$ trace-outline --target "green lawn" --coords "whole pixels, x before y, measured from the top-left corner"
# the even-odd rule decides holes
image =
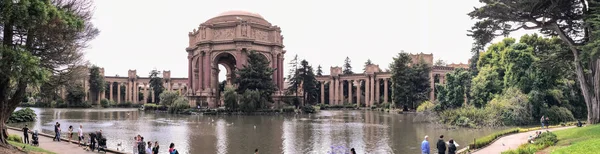
[[[568,154],[572,153],[583,154],[587,154],[598,153],[600,150],[600,124],[593,125],[579,128],[579,127],[557,131],[553,132],[558,136],[558,143],[554,146],[544,150],[552,153],[553,154]]]
[[[55,153],[50,151],[37,147],[16,142],[12,141],[8,141],[9,143],[10,144],[16,147],[23,148],[23,146],[25,146],[24,151],[31,152],[39,153],[52,154],[57,154]]]

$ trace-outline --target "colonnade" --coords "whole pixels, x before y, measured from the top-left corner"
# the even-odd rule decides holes
[[[354,104],[354,93],[355,93],[356,97],[356,102],[359,103],[365,102],[364,103],[367,107],[384,102],[388,102],[389,97],[388,95],[389,85],[388,87],[389,79],[389,75],[381,76],[377,76],[374,74],[370,74],[362,77],[358,77],[354,76],[350,77],[346,77],[336,76],[332,77],[328,80],[324,80],[320,81],[320,93],[321,95],[320,102],[323,103],[325,102],[325,84],[329,83],[329,101],[331,105],[341,105],[345,103],[350,103]],[[381,100],[380,82],[383,82],[383,100]],[[348,83],[347,93],[346,98],[344,95],[344,83]],[[361,98],[363,89],[361,88],[364,83],[365,98]],[[355,92],[353,90],[355,85],[357,87]]]
[[[148,82],[112,82],[108,82],[107,88],[105,88],[109,90],[108,100],[114,101],[121,104],[121,101],[135,103],[133,104],[140,103],[144,103],[148,102],[152,103],[156,103],[155,98],[155,94]],[[186,83],[172,83],[167,81],[164,84],[165,91],[176,91],[180,94],[185,94],[187,90]],[[121,88],[123,85],[125,89],[124,96],[125,97],[121,97]],[[113,86],[117,86],[116,89],[117,90],[116,95],[116,99],[113,91]],[[141,91],[143,98],[139,100],[140,94]],[[151,96],[150,101],[148,101],[148,96]],[[99,98],[104,99],[103,94]],[[102,94],[107,92],[101,92]]]

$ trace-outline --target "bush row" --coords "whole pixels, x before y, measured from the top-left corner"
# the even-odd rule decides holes
[[[23,141],[20,135],[14,134],[10,134],[6,140],[8,141],[12,141],[20,143],[23,143]]]

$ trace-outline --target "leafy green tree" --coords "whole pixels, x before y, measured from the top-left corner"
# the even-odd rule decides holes
[[[171,105],[180,97],[178,93],[174,91],[166,91],[162,93],[161,93],[159,97],[160,97],[160,104],[167,106],[169,106]]]
[[[160,96],[164,90],[163,80],[162,77],[158,76],[160,75],[160,71],[153,69],[149,74],[150,81],[149,84],[152,91],[154,92],[155,102],[161,102],[161,100]]]
[[[240,110],[244,111],[245,112],[253,112],[263,107],[263,102],[268,101],[261,96],[262,95],[260,91],[256,90],[252,90],[248,89],[250,90],[245,90],[241,98],[240,102],[241,102],[240,106]]]
[[[557,36],[567,45],[573,56],[572,62],[575,63],[575,70],[577,77],[588,111],[588,124],[595,124],[600,122],[600,88],[593,85],[600,85],[600,65],[600,54],[598,54],[600,47],[600,17],[600,3],[596,0],[563,0],[559,1],[533,0],[524,1],[520,0],[504,0],[500,1],[480,1],[485,4],[469,13],[471,17],[479,20],[472,28],[470,35],[480,44],[485,44],[489,42],[496,36],[509,34],[511,32],[521,29],[537,29],[541,33],[546,35]]]
[[[105,83],[104,78],[100,73],[100,68],[94,65],[89,69],[89,81],[90,91],[90,98],[94,98],[93,101],[95,104],[98,100],[99,102],[99,93],[105,89]]]
[[[84,103],[84,100],[85,94],[83,86],[79,83],[74,83],[76,84],[72,84],[67,87],[67,97],[66,95],[67,105],[70,106],[79,106]]]
[[[271,97],[275,90],[275,86],[273,82],[271,77],[274,71],[269,65],[268,60],[262,55],[254,51],[250,51],[248,58],[248,64],[243,67],[236,72],[239,77],[236,81],[238,86],[237,93],[244,93],[248,90],[255,90],[259,92],[261,99],[269,102],[273,102],[272,97]]]
[[[233,87],[229,86],[227,86],[226,85],[224,95],[223,93],[225,106],[228,110],[236,110],[239,108],[238,101],[238,95]]]
[[[344,60],[343,70],[343,74],[353,74],[351,63],[351,59],[350,61],[349,57],[346,57],[345,62]]]
[[[82,49],[85,48],[89,40],[93,39],[98,33],[89,20],[91,17],[88,1],[59,1],[37,0],[22,0],[16,1],[4,0],[0,2],[0,30],[2,30],[0,49],[0,83],[0,128],[4,128],[7,120],[24,97],[28,86],[39,86],[47,81],[50,75],[57,73],[71,65],[81,61],[83,56]],[[0,137],[0,147],[11,147],[6,140],[7,136],[4,135],[6,130],[2,129]]]
[[[323,73],[322,68],[319,64],[316,71],[316,76],[323,76]]]
[[[446,78],[445,85],[435,85],[440,90],[436,91],[438,99],[436,99],[440,102],[442,109],[461,107],[465,101],[466,94],[469,92],[466,86],[468,84],[472,81],[470,77],[472,75],[466,69],[458,68],[451,72],[446,74]]]
[[[393,62],[390,65],[391,72],[392,76],[391,79],[392,83],[391,87],[392,91],[392,99],[397,106],[403,106],[406,111],[408,107],[412,101],[408,100],[409,98],[411,87],[411,70],[408,65],[412,62],[411,58],[408,53],[402,52],[397,54],[397,56],[393,58]],[[371,61],[366,61],[369,62]]]

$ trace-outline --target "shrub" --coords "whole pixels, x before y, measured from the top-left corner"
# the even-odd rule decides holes
[[[132,103],[128,101],[127,102],[123,102],[116,105],[118,107],[132,107]]]
[[[184,111],[186,109],[190,108],[188,100],[184,97],[179,97],[174,103],[170,105],[168,110],[170,114],[171,113],[180,113]]]
[[[446,110],[439,113],[439,118],[442,123],[465,127],[474,127],[482,125],[492,125],[494,124],[492,120],[489,118],[491,118],[486,110],[482,109],[475,108],[474,106],[467,106],[463,107],[454,109]]]
[[[285,106],[287,107],[283,107],[282,112],[291,113],[289,112],[294,112],[295,111],[295,107],[293,106]]]
[[[164,91],[159,95],[160,99],[160,103],[161,105],[170,106],[172,104],[180,97],[178,93],[174,91]]]
[[[35,112],[32,109],[28,108],[24,108],[24,109],[19,110],[12,113],[8,120],[8,123],[28,122],[30,122],[35,121],[35,120],[37,116]]]
[[[163,110],[165,109],[164,105],[160,105],[149,103],[142,105],[144,106],[144,110],[150,110],[148,111],[157,110]]]
[[[102,99],[100,102],[101,106],[105,108],[107,108],[112,107],[109,105],[111,105],[110,101],[107,99]]]
[[[235,90],[235,89],[230,86],[226,86],[228,87],[225,87],[225,91],[223,95],[224,99],[225,107],[229,110],[237,110],[239,105],[238,104],[238,96]]]
[[[385,102],[381,103],[379,106],[381,108],[386,108],[384,109],[390,108],[390,104],[391,103]]]
[[[561,122],[565,122],[574,121],[575,119],[571,111],[570,112],[567,108],[555,106],[553,106],[549,109],[546,109],[542,111],[543,115],[545,115],[545,117],[549,117],[549,124],[557,124]]]
[[[23,141],[20,135],[12,134],[10,134],[6,140],[8,141],[12,141],[20,143],[23,143]]]
[[[314,107],[309,105],[302,107],[302,111],[305,113],[316,113],[316,111]]]
[[[417,112],[433,111],[432,110],[434,109],[435,105],[436,104],[434,104],[430,101],[426,101],[424,102],[420,105],[417,108]]]
[[[253,112],[257,110],[258,109],[262,108],[261,102],[266,102],[266,100],[263,100],[261,96],[260,91],[252,90],[246,90],[243,94],[240,99],[240,109],[245,112]]]
[[[531,113],[533,108],[529,101],[527,95],[523,94],[519,89],[515,88],[508,88],[504,93],[493,99],[487,105],[488,110],[492,117],[496,117],[498,121],[505,125],[525,125],[530,123],[534,120]]]

